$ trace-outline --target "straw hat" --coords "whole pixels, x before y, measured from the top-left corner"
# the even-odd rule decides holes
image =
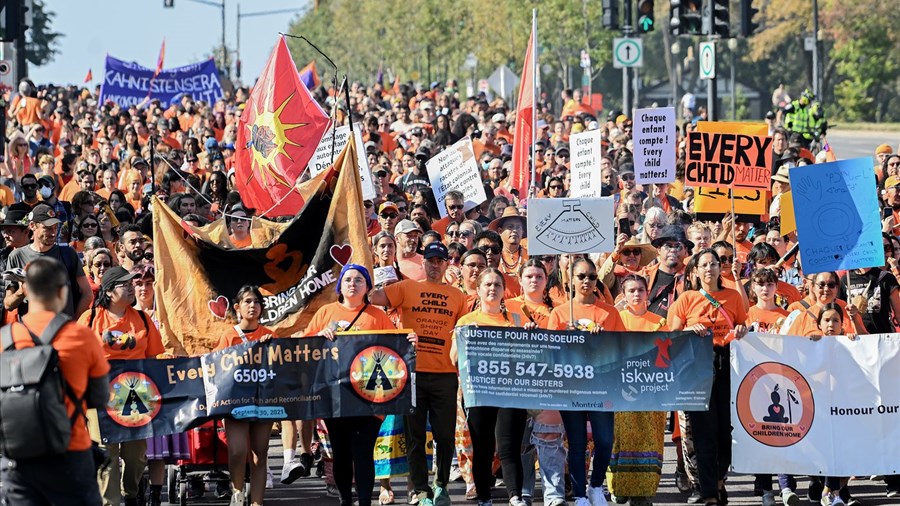
[[[501,216],[490,222],[487,229],[498,233],[503,221],[509,219],[517,219],[521,221],[523,231],[522,238],[527,237],[527,223],[525,217],[519,214],[518,209],[513,206],[507,206],[504,210]]]
[[[651,263],[657,256],[657,249],[650,244],[646,243],[639,243],[636,237],[632,236],[623,246],[622,249],[631,249],[638,248],[641,252],[638,266],[643,267]]]

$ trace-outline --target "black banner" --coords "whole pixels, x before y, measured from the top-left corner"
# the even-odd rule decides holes
[[[198,425],[211,418],[232,418],[246,420],[287,420],[412,413],[415,351],[406,339],[406,332],[378,333],[351,332],[339,334],[334,342],[320,337],[276,339],[264,343],[249,342],[198,357],[163,360],[148,359],[142,360],[111,361],[110,399],[105,410],[98,410],[103,443],[113,443],[178,433]]]

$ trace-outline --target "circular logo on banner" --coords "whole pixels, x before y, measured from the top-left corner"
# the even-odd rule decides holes
[[[162,402],[161,394],[153,381],[144,374],[136,372],[125,372],[115,377],[111,384],[111,398],[107,405],[106,411],[110,418],[120,425],[127,427],[140,427],[149,424],[160,410]]]
[[[409,373],[406,365],[402,358],[392,349],[381,346],[371,346],[358,353],[350,365],[350,380],[354,391],[364,399],[376,403],[384,403],[394,399],[402,392],[409,378]]]
[[[736,411],[740,424],[749,435],[758,442],[773,447],[786,447],[796,444],[808,434],[815,416],[815,405],[812,391],[807,381],[796,369],[780,363],[766,362],[756,366],[748,372],[737,390],[736,403]]]

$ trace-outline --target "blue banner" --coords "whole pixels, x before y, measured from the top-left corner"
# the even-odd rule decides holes
[[[100,93],[100,104],[110,100],[121,106],[126,107],[139,104],[149,96],[153,99],[158,99],[166,106],[178,103],[185,94],[196,100],[202,100],[211,104],[223,97],[223,93],[218,71],[212,59],[203,62],[172,69],[164,69],[154,78],[154,69],[144,67],[134,62],[126,62],[107,55],[104,76]]]
[[[577,411],[707,411],[713,377],[713,353],[711,337],[700,337],[691,332],[602,332],[595,334],[578,331],[525,330],[518,328],[467,326],[456,329],[461,384],[466,407],[487,406]]]

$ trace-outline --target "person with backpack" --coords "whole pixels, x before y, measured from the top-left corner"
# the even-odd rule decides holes
[[[62,312],[66,314],[71,318],[76,318],[89,309],[93,300],[92,290],[84,271],[82,263],[74,249],[68,246],[57,244],[58,227],[61,222],[52,208],[45,204],[37,204],[27,216],[29,228],[32,232],[32,242],[13,251],[10,255],[8,260],[7,269],[24,268],[32,261],[41,257],[49,257],[58,260],[62,265],[67,276],[67,300]]]
[[[82,315],[78,322],[91,328],[99,338],[105,357],[109,360],[129,360],[166,357],[160,333],[145,312],[132,307],[135,301],[133,278],[137,275],[118,265],[106,271],[103,276],[97,299],[91,309]],[[139,484],[147,464],[146,449],[146,440],[136,440],[106,445],[112,462],[99,476],[104,499],[108,505],[119,505],[123,494],[126,506],[137,505]],[[118,462],[121,457],[122,465]]]
[[[91,506],[101,503],[95,475],[94,453],[84,417],[85,409],[104,407],[109,393],[109,365],[93,332],[84,326],[70,321],[63,311],[68,299],[68,277],[60,262],[52,258],[36,258],[26,268],[25,290],[30,302],[30,311],[18,322],[5,326],[0,333],[0,417],[4,420],[0,432],[0,484],[0,503],[27,506],[36,505]]]

